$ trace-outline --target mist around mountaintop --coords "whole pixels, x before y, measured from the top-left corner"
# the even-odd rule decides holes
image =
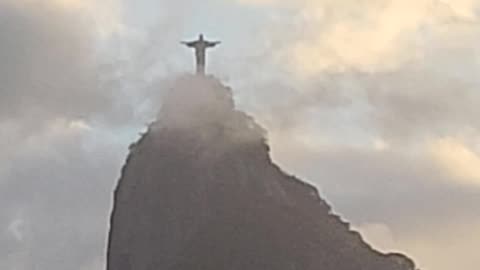
[[[209,70],[233,86],[240,108],[250,111],[268,131],[274,157],[289,171],[317,183],[336,210],[363,230],[383,249],[402,249],[420,259],[420,263],[436,269],[476,269],[476,258],[479,195],[478,180],[478,125],[473,116],[477,114],[478,89],[476,51],[478,31],[474,23],[456,20],[446,12],[437,12],[434,20],[427,20],[413,36],[414,42],[398,51],[415,53],[419,58],[398,62],[385,56],[379,61],[398,64],[386,70],[367,70],[354,64],[363,59],[376,59],[374,52],[364,57],[355,53],[372,50],[337,50],[334,46],[350,33],[360,33],[353,45],[360,46],[364,32],[352,27],[367,22],[344,18],[350,14],[384,14],[373,8],[364,12],[362,5],[352,5],[352,12],[346,12],[331,3],[339,12],[321,22],[325,35],[322,40],[332,37],[332,54],[320,54],[322,59],[347,61],[339,67],[317,73],[304,79],[282,67],[297,67],[284,59],[287,44],[277,41],[286,38],[284,28],[300,42],[316,45],[316,22],[301,16],[293,26],[285,19],[261,29],[273,35],[247,33],[258,43],[232,54],[228,47],[239,42],[232,42],[215,52]],[[129,146],[155,117],[161,95],[168,89],[176,74],[191,69],[191,54],[176,47],[179,39],[188,38],[174,26],[187,24],[169,16],[161,20],[157,28],[115,36],[108,46],[103,44],[86,10],[58,6],[56,1],[0,1],[0,147],[0,203],[0,269],[31,269],[34,265],[42,269],[102,269],[107,225],[111,203],[110,196]],[[182,15],[182,4],[169,2],[158,4],[170,8],[171,14]],[[388,21],[381,30],[388,32],[392,22]],[[346,29],[337,35],[330,29]],[[359,204],[370,210],[359,211]],[[374,35],[378,29],[370,25]],[[102,28],[103,35],[111,30]],[[376,16],[370,23],[377,24]]]
[[[235,109],[231,91],[213,76],[191,75],[180,78],[163,100],[158,121],[153,122],[139,140],[130,146],[130,151],[114,193],[114,202],[109,229],[107,257],[107,269],[123,270],[160,268],[173,269],[315,269],[319,268],[341,270],[368,269],[417,270],[413,260],[401,254],[378,252],[365,242],[359,233],[352,230],[349,224],[333,213],[330,205],[320,197],[316,188],[285,172],[272,162],[262,128],[249,115]],[[198,99],[186,99],[193,90],[201,94]]]

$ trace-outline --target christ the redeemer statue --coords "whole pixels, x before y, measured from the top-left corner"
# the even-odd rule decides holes
[[[183,44],[191,48],[195,48],[196,62],[196,73],[199,75],[205,75],[206,57],[206,49],[213,47],[221,43],[219,41],[213,42],[208,41],[204,39],[204,37],[201,33],[198,40],[189,42],[180,42]]]

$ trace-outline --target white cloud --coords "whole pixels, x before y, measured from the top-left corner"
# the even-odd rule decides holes
[[[282,23],[288,21],[293,25],[297,25],[298,29],[292,30],[279,31],[279,41],[288,40],[289,45],[283,48],[280,53],[288,64],[289,70],[301,77],[314,76],[320,72],[327,70],[345,70],[351,68],[369,72],[392,70],[406,63],[422,58],[426,52],[419,44],[426,33],[444,25],[453,23],[457,20],[473,20],[477,17],[475,11],[478,5],[478,1],[471,0],[451,1],[414,0],[364,1],[341,0],[337,1],[328,0],[310,1],[241,0],[240,3],[248,5],[257,5],[297,11],[288,13],[277,25],[280,29],[287,29]]]
[[[465,220],[464,219],[447,221],[440,226],[436,224],[432,225],[419,224],[417,229],[406,232],[400,232],[396,236],[387,225],[375,223],[365,224],[356,227],[361,233],[365,240],[371,244],[376,248],[384,252],[407,252],[410,256],[414,258],[420,269],[425,270],[474,269],[479,265],[480,259],[476,255],[478,244],[480,241],[480,232],[478,229],[480,223],[477,216],[473,219]]]
[[[24,220],[20,219],[16,219],[12,221],[8,227],[8,231],[14,236],[16,240],[22,242],[24,239],[24,231],[23,233],[24,225]]]
[[[459,140],[454,138],[444,138],[435,140],[429,144],[429,151],[433,159],[448,173],[454,177],[452,178],[471,184],[480,185],[480,155]]]
[[[390,145],[384,140],[380,138],[377,138],[373,140],[373,148],[377,151],[385,151],[389,149],[390,147]]]
[[[93,128],[84,121],[82,120],[72,120],[68,125],[69,128],[74,130],[85,131],[91,131],[92,129]]]
[[[384,252],[397,252],[396,248],[398,248],[398,244],[396,241],[392,231],[386,224],[376,223],[371,223],[367,224],[364,224],[357,226],[352,227],[359,231],[364,239],[365,240],[376,249],[380,250]]]
[[[410,253],[415,254],[415,260],[419,263],[420,269],[431,270],[468,269],[476,269],[480,263],[480,259],[478,255],[478,243],[480,243],[480,220],[478,215],[467,219],[461,218],[453,219],[449,222],[445,223],[440,226],[427,226],[419,224],[417,230],[401,235],[401,240],[399,244],[407,249]]]

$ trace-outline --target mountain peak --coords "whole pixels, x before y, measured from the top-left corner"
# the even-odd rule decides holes
[[[235,109],[231,90],[213,77],[197,76],[184,76],[177,80],[170,92],[166,94],[157,120],[137,143],[133,144],[115,192],[108,251],[108,270],[139,270],[160,269],[183,270],[191,269],[220,270],[226,269],[273,270],[309,269],[338,270],[415,270],[414,262],[400,254],[383,254],[372,249],[349,225],[331,212],[331,207],[320,197],[316,188],[284,172],[271,160],[264,130],[248,115]]]

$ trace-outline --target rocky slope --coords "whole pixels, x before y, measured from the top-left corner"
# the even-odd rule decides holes
[[[358,233],[350,230],[349,225],[332,213],[329,205],[321,198],[314,187],[286,174],[271,161],[263,129],[250,117],[234,108],[231,91],[212,77],[186,76],[178,80],[171,92],[165,97],[159,118],[139,141],[132,145],[114,196],[114,209],[112,213],[108,247],[108,270],[226,270],[295,270],[414,270],[415,266],[411,260],[399,254],[380,254],[364,242]]]

